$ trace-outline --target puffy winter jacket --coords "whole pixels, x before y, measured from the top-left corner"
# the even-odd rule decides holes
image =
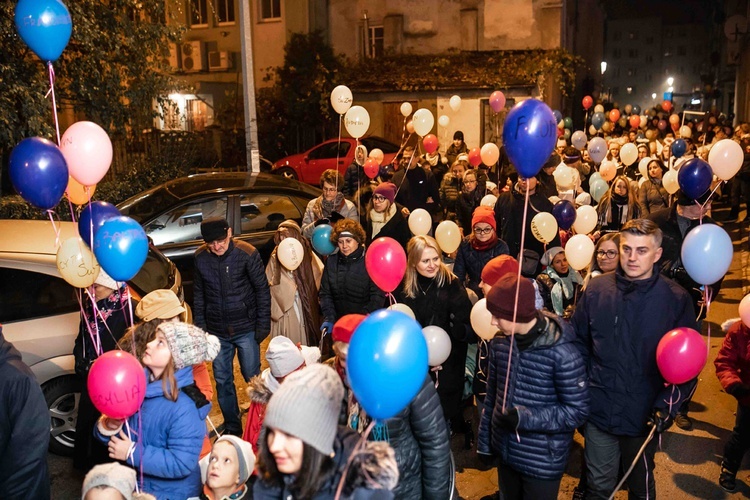
[[[738,384],[750,385],[750,330],[741,321],[737,321],[728,331],[726,336],[714,362],[717,376],[723,388],[729,393],[727,389]],[[744,406],[750,406],[750,395],[738,400]]]
[[[619,436],[645,436],[648,432],[647,423],[654,408],[668,408],[672,392],[671,386],[666,388],[656,362],[656,351],[658,343],[667,332],[678,327],[696,328],[695,316],[690,298],[682,287],[659,274],[656,264],[653,275],[647,279],[631,281],[619,270],[601,275],[590,282],[579,300],[571,320],[576,330],[576,344],[588,365],[591,405],[589,421],[605,432]],[[678,386],[680,399],[690,396],[696,382],[692,381]],[[676,414],[680,401],[673,401],[671,413]]]
[[[654,183],[651,179],[647,179],[638,189],[638,201],[640,208],[640,213],[641,217],[646,217],[651,213],[668,207],[670,195],[666,190],[661,183]]]
[[[230,240],[229,249],[221,256],[212,253],[204,243],[195,253],[194,304],[193,312],[195,325],[213,334],[226,337],[238,333],[255,332],[255,338],[262,341],[270,332],[270,317],[271,301],[269,287],[262,259],[255,247],[243,241]]]
[[[574,333],[568,323],[556,316],[540,312],[539,321],[547,321],[547,329],[526,349],[520,352],[515,342],[510,352],[510,337],[498,337],[490,342],[490,374],[480,422],[478,438],[478,453],[498,456],[503,463],[524,475],[545,480],[559,479],[565,471],[575,429],[584,423],[588,414],[589,398],[584,360],[573,343]],[[511,366],[507,394],[506,409],[517,408],[519,419],[517,430],[518,436],[501,428],[499,421],[503,412],[503,399],[509,356]]]
[[[500,255],[505,255],[509,254],[509,249],[507,244],[503,240],[498,238],[497,243],[492,248],[483,251],[475,250],[472,246],[469,240],[470,236],[467,236],[462,242],[458,250],[455,261],[453,271],[461,283],[475,292],[480,299],[484,296],[479,286],[481,279],[481,273],[485,265],[492,259]]]
[[[385,300],[385,295],[372,281],[365,267],[364,247],[360,247],[347,257],[338,252],[329,257],[324,268],[319,295],[325,322],[334,322],[339,318],[347,314],[367,314],[383,307]]]
[[[199,455],[206,432],[205,419],[212,405],[206,401],[204,405],[197,409],[195,401],[181,390],[193,384],[192,367],[187,367],[178,371],[175,375],[179,391],[177,401],[173,402],[164,396],[161,380],[155,380],[147,385],[145,398],[140,410],[140,416],[136,414],[128,419],[129,427],[137,433],[140,429],[141,434],[131,436],[137,445],[129,464],[137,470],[142,469],[144,477],[143,490],[155,496],[159,500],[183,500],[190,497],[197,497],[201,492],[201,480],[199,464]],[[96,425],[93,432],[106,445],[110,437],[103,436]],[[150,373],[146,370],[147,378]]]
[[[248,442],[252,445],[253,451],[257,457],[258,451],[258,445],[265,416],[267,405],[272,395],[271,391],[266,385],[263,380],[262,375],[257,375],[248,382],[247,392],[250,399],[250,404],[245,428],[242,439]]]

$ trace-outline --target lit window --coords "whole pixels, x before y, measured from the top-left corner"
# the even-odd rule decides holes
[[[191,0],[190,5],[190,23],[191,27],[208,27],[208,15],[207,0]]]
[[[366,50],[366,56],[373,58],[380,57],[383,55],[384,47],[384,30],[383,26],[369,26],[369,46]]]
[[[263,21],[281,18],[281,0],[260,0],[260,17]]]
[[[219,24],[235,24],[235,17],[234,0],[216,0],[216,9],[218,21]]]

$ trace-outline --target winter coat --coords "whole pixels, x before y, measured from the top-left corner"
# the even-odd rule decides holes
[[[50,498],[50,480],[48,470],[47,457],[50,434],[50,416],[43,393],[32,371],[22,360],[20,353],[11,343],[5,340],[0,326],[0,404],[0,472],[0,498],[18,500]]]
[[[349,314],[367,314],[383,307],[385,300],[385,295],[375,284],[370,277],[365,267],[365,248],[361,246],[347,257],[338,252],[328,257],[323,273],[319,295],[324,321],[333,323],[342,316]]]
[[[536,278],[537,286],[544,303],[544,306],[548,311],[563,317],[567,319],[570,311],[575,305],[576,300],[581,292],[583,281],[582,277],[577,271],[570,268],[568,272],[571,282],[572,288],[570,296],[566,296],[563,283],[555,271],[550,266]],[[556,302],[558,302],[558,307],[554,307]]]
[[[478,184],[475,189],[469,193],[461,192],[458,197],[457,204],[457,214],[458,224],[463,230],[463,234],[468,236],[472,231],[472,226],[471,221],[474,210],[479,206],[484,195],[485,188],[480,188]]]
[[[750,329],[740,321],[736,321],[728,331],[714,362],[717,377],[725,391],[729,393],[729,388],[738,384],[750,385]],[[743,406],[750,407],[750,395],[739,399],[739,403]]]
[[[369,179],[364,171],[364,167],[357,164],[354,160],[347,169],[344,175],[344,186],[342,191],[347,198],[352,198],[357,191],[362,186],[369,183]]]
[[[250,404],[245,428],[242,439],[250,443],[253,447],[253,451],[257,457],[258,451],[258,446],[265,415],[267,405],[272,395],[272,391],[268,388],[263,379],[263,375],[258,375],[250,379],[247,386],[247,392],[250,399]]]
[[[193,312],[195,325],[217,336],[224,337],[250,332],[254,332],[257,341],[262,341],[270,332],[271,310],[271,299],[262,259],[258,251],[249,243],[230,239],[229,249],[221,256],[212,253],[205,244],[197,249],[195,255],[194,300]]]
[[[134,434],[131,439],[138,444],[128,464],[143,472],[143,490],[155,496],[159,500],[182,500],[199,495],[202,489],[199,462],[199,455],[206,432],[205,420],[211,408],[211,404],[204,399],[201,406],[183,391],[189,386],[193,386],[192,367],[186,367],[176,372],[175,376],[179,392],[177,401],[172,401],[164,396],[161,380],[154,380],[147,385],[145,398],[140,409],[140,413],[130,417],[128,421],[130,429],[136,432],[140,429],[141,435]],[[98,425],[94,430],[95,435],[106,445],[109,441],[109,437],[102,434]],[[150,372],[145,369],[147,379]]]
[[[418,166],[409,169],[397,171],[394,175],[392,181],[398,188],[396,198],[396,202],[406,207],[411,211],[421,207],[426,210],[432,215],[437,214],[441,210],[439,187],[431,171]]]
[[[448,163],[448,167],[452,166],[452,165],[460,154],[468,154],[469,149],[465,142],[462,141],[461,145],[457,148],[452,142],[446,151],[446,156]]]
[[[440,201],[443,211],[443,219],[457,221],[458,219],[458,201],[461,194],[462,186],[462,181],[451,172],[445,174],[440,185],[439,190]]]
[[[487,250],[481,251],[474,249],[470,242],[470,236],[467,236],[461,243],[458,250],[455,261],[453,271],[461,283],[476,293],[479,298],[483,298],[483,293],[479,286],[481,279],[481,273],[485,265],[492,259],[500,255],[505,255],[509,254],[509,249],[507,244],[503,240],[498,238],[496,245]]]
[[[539,313],[539,320],[548,322],[545,331],[527,348],[521,351],[515,342],[511,353],[509,337],[497,337],[490,342],[489,353],[490,370],[478,434],[478,453],[488,455],[498,455],[502,462],[523,475],[545,480],[558,480],[565,471],[575,429],[586,421],[589,408],[589,398],[584,360],[573,343],[575,335],[569,324],[553,314]],[[503,412],[503,399],[509,357],[511,366],[505,409],[516,408],[518,412],[517,434],[503,429],[499,421]]]
[[[653,275],[646,279],[631,281],[619,270],[601,275],[589,282],[587,288],[579,298],[572,320],[577,335],[576,344],[588,363],[591,406],[589,421],[603,431],[618,436],[645,436],[648,432],[647,423],[654,408],[667,408],[672,394],[671,386],[666,388],[656,362],[656,351],[658,343],[667,332],[678,327],[696,328],[695,317],[690,297],[681,286],[657,273],[659,268],[655,265]],[[678,387],[672,400],[689,397],[695,384],[691,381]],[[675,401],[671,408],[674,415],[678,411],[679,401]]]
[[[322,200],[322,195],[317,198],[312,199],[308,204],[301,225],[302,233],[306,238],[311,239],[314,230],[318,221],[314,211],[314,207],[319,200]],[[359,222],[359,218],[356,205],[351,200],[344,199],[343,206],[337,211],[343,218],[347,218]]]
[[[398,471],[392,449],[385,443],[368,442],[365,447],[351,462],[341,499],[376,500],[395,498],[391,490],[398,480]],[[348,460],[360,438],[359,434],[347,428],[339,426],[334,443],[334,473],[329,477],[311,500],[323,500],[334,499],[343,472]],[[284,476],[281,484],[271,484],[261,477],[254,483],[253,496],[255,500],[295,500],[289,486],[294,479],[290,476]],[[366,463],[367,474],[363,469]],[[377,486],[383,489],[372,489]]]
[[[472,306],[465,288],[456,277],[439,288],[433,280],[418,276],[421,288],[424,292],[417,291],[417,296],[413,298],[407,297],[401,286],[397,291],[397,301],[409,306],[422,327],[433,325],[441,327],[448,333],[452,343],[451,353],[437,374],[439,384],[437,390],[445,416],[448,420],[461,414],[466,355],[469,342],[474,342],[476,338],[469,325],[469,317]]]
[[[669,207],[669,200],[670,196],[661,183],[655,183],[649,178],[638,188],[638,201],[640,209],[640,217],[646,217],[651,213]]]
[[[408,225],[408,219],[402,214],[403,205],[395,204],[396,211],[393,215],[383,226],[377,234],[373,236],[373,224],[369,216],[364,223],[364,227],[366,234],[366,245],[370,245],[373,240],[382,237],[389,237],[395,240],[405,249],[408,242],[411,237],[411,232]]]

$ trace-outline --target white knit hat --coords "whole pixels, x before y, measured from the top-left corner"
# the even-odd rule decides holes
[[[166,322],[160,324],[156,329],[164,334],[168,344],[176,370],[208,361],[212,361],[218,354],[221,347],[218,338],[205,332],[196,326],[179,322]]]
[[[292,340],[284,336],[278,336],[271,339],[266,352],[266,359],[269,365],[271,373],[274,377],[279,378],[284,377],[296,370],[305,363],[305,361],[299,347],[296,346]]]
[[[99,486],[105,486],[110,487],[118,491],[127,500],[131,500],[136,484],[136,473],[134,469],[122,465],[118,463],[107,463],[93,467],[86,475],[83,482],[81,499],[85,497],[89,490]]]

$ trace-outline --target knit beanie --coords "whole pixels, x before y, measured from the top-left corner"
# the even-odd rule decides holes
[[[480,205],[474,210],[471,222],[472,228],[479,223],[484,223],[489,224],[492,228],[496,230],[496,222],[495,218],[494,209],[491,207]]]
[[[508,275],[518,276],[519,266],[518,261],[510,255],[500,255],[490,260],[484,267],[481,273],[481,281],[491,286],[493,286]]]
[[[278,336],[271,339],[266,352],[266,361],[268,362],[272,375],[277,378],[285,377],[303,365],[305,361],[299,348],[295,345],[291,339],[283,336]]]
[[[157,326],[157,332],[163,333],[167,341],[176,370],[204,362],[213,360],[218,354],[221,346],[218,338],[205,332],[196,326],[185,323],[166,322]]]
[[[537,313],[535,306],[535,293],[534,288],[530,280],[522,276],[518,282],[518,276],[512,275],[505,278],[493,286],[487,295],[486,305],[488,310],[494,317],[508,321],[513,321],[515,296],[517,284],[520,284],[519,289],[518,305],[515,321],[518,323],[526,323],[531,321],[536,317]]]
[[[239,468],[239,476],[240,484],[243,484],[247,482],[254,469],[256,458],[253,452],[252,445],[248,442],[236,436],[225,434],[218,438],[214,444],[221,442],[227,442],[233,445],[237,453]]]
[[[120,287],[115,280],[108,275],[102,267],[100,267],[98,276],[93,283],[98,285],[103,286],[112,290],[118,290]]]
[[[344,389],[340,377],[331,367],[321,364],[315,364],[290,374],[272,396],[267,406],[264,423],[265,427],[275,429],[296,437],[326,456],[333,456],[333,444],[337,433],[338,421],[344,396]]]
[[[157,289],[145,295],[137,306],[135,311],[137,316],[142,320],[147,322],[156,319],[163,319],[167,320],[187,312],[181,304],[178,297],[172,290],[166,289]]]
[[[89,490],[99,486],[105,486],[110,487],[118,491],[127,500],[131,500],[136,486],[136,473],[134,469],[122,465],[118,463],[107,463],[94,466],[86,475],[83,482],[81,499],[84,499]]]
[[[388,200],[392,203],[394,203],[397,189],[394,183],[386,182],[377,186],[373,191],[373,195],[378,195],[382,196]]]
[[[462,131],[458,130],[455,133],[454,131],[453,140],[459,140],[463,141],[464,139],[464,135]]]
[[[340,342],[349,343],[356,329],[359,325],[366,317],[365,315],[357,314],[349,314],[341,317],[334,325],[332,331],[332,340],[335,342]]]

